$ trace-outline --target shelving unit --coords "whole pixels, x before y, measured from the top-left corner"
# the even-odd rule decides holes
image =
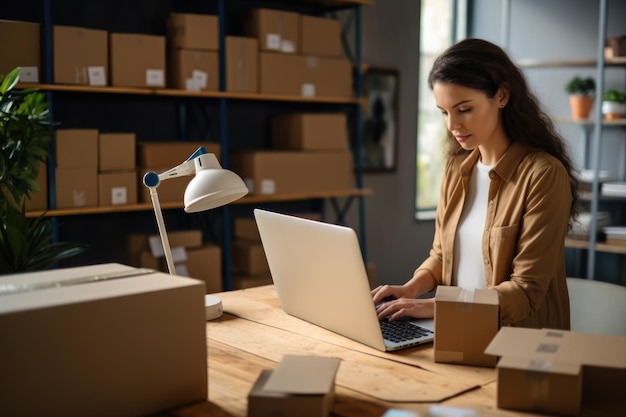
[[[219,57],[220,77],[219,92],[191,92],[183,90],[164,88],[142,88],[100,87],[54,84],[52,77],[52,26],[57,23],[53,21],[53,0],[44,0],[42,25],[44,58],[42,62],[45,70],[43,84],[20,84],[19,88],[35,88],[47,92],[53,111],[55,94],[79,94],[127,95],[133,97],[159,97],[164,100],[171,98],[179,100],[179,121],[182,131],[186,129],[187,117],[186,100],[207,100],[217,104],[215,118],[218,126],[222,165],[228,168],[229,148],[228,113],[234,102],[242,102],[291,103],[300,105],[347,106],[355,112],[355,126],[357,149],[362,148],[361,107],[361,71],[354,71],[355,96],[351,98],[335,97],[310,97],[226,92],[225,49],[225,29],[228,18],[226,0],[217,0],[214,5],[219,23]],[[364,198],[373,192],[363,188],[363,171],[359,158],[355,158],[355,188],[343,191],[279,195],[249,195],[231,204],[239,205],[317,200],[330,200],[335,211],[337,222],[341,222],[346,211],[354,200],[359,200],[359,236],[364,257],[367,257],[365,239]],[[361,68],[361,7],[372,4],[374,0],[305,0],[291,1],[269,0],[243,3],[258,7],[284,8],[294,10],[300,7],[306,10],[316,10],[321,13],[349,10],[354,15],[349,24],[354,24],[354,51],[348,51],[346,55],[352,59],[354,68]],[[48,167],[51,194],[49,210],[27,212],[28,218],[43,215],[51,217],[56,221],[58,217],[146,211],[151,216],[152,204],[145,203],[116,206],[56,209],[54,195],[54,174],[52,164]],[[224,229],[222,238],[224,283],[224,289],[232,289],[230,245],[231,237],[229,207],[222,207],[221,212]],[[162,209],[178,209],[183,207],[182,201],[174,203],[161,202]],[[177,3],[176,12],[187,12],[183,1]],[[344,47],[349,44],[348,39],[343,39]],[[343,36],[348,32],[344,27]]]
[[[595,68],[596,96],[598,101],[594,107],[594,114],[587,120],[575,120],[568,118],[559,118],[554,121],[560,124],[568,124],[580,126],[582,130],[585,143],[585,152],[584,159],[587,168],[592,170],[594,179],[591,185],[591,191],[582,193],[581,200],[588,202],[591,220],[588,239],[582,240],[567,238],[565,244],[569,248],[587,251],[587,267],[586,275],[588,279],[595,279],[596,252],[603,252],[617,254],[626,254],[626,247],[604,243],[597,241],[598,230],[597,217],[600,201],[607,202],[611,201],[619,203],[626,202],[626,198],[612,197],[602,197],[599,180],[601,143],[604,129],[619,128],[626,128],[626,118],[607,120],[603,116],[599,99],[601,92],[605,90],[605,69],[611,67],[626,69],[626,57],[605,58],[605,42],[607,35],[607,24],[608,0],[598,0],[598,27],[596,59],[576,59],[554,60],[522,59],[517,61],[521,68]],[[510,0],[503,0],[503,27],[509,27],[510,21]]]

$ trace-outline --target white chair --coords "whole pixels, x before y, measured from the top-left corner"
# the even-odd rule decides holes
[[[626,336],[626,287],[605,282],[586,279],[568,277],[567,281],[570,301],[571,325],[571,330],[576,332]]]

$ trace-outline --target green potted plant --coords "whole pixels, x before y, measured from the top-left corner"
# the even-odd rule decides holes
[[[595,90],[595,82],[593,78],[589,77],[583,78],[579,76],[575,76],[566,84],[565,89],[569,96],[573,119],[584,119],[588,118],[594,102]]]
[[[60,260],[79,254],[84,249],[84,245],[54,241],[51,220],[43,215],[35,218],[27,218],[25,202],[30,199],[31,193],[39,191],[36,179],[41,165],[49,155],[48,151],[52,136],[50,128],[52,124],[51,115],[44,94],[34,89],[14,89],[19,80],[19,67],[4,76],[0,74],[0,270],[0,274],[50,269]]]
[[[623,92],[616,89],[611,88],[604,91],[602,95],[602,112],[605,118],[610,119],[615,119],[623,117],[626,115],[626,94]]]

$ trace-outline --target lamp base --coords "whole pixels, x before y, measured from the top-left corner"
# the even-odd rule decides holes
[[[222,303],[221,298],[211,295],[205,295],[205,306],[206,320],[210,320],[215,319],[221,316],[223,312]]]

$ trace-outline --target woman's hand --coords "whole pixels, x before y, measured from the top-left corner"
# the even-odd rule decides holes
[[[379,319],[387,318],[390,322],[404,317],[423,318],[434,318],[434,298],[419,299],[411,298],[399,298],[394,300],[382,302],[376,306],[377,314]]]
[[[380,303],[384,301],[389,301],[394,299],[405,298],[414,298],[419,294],[415,294],[406,284],[401,286],[399,285],[382,285],[377,287],[371,291],[372,296],[374,304],[378,305]]]

